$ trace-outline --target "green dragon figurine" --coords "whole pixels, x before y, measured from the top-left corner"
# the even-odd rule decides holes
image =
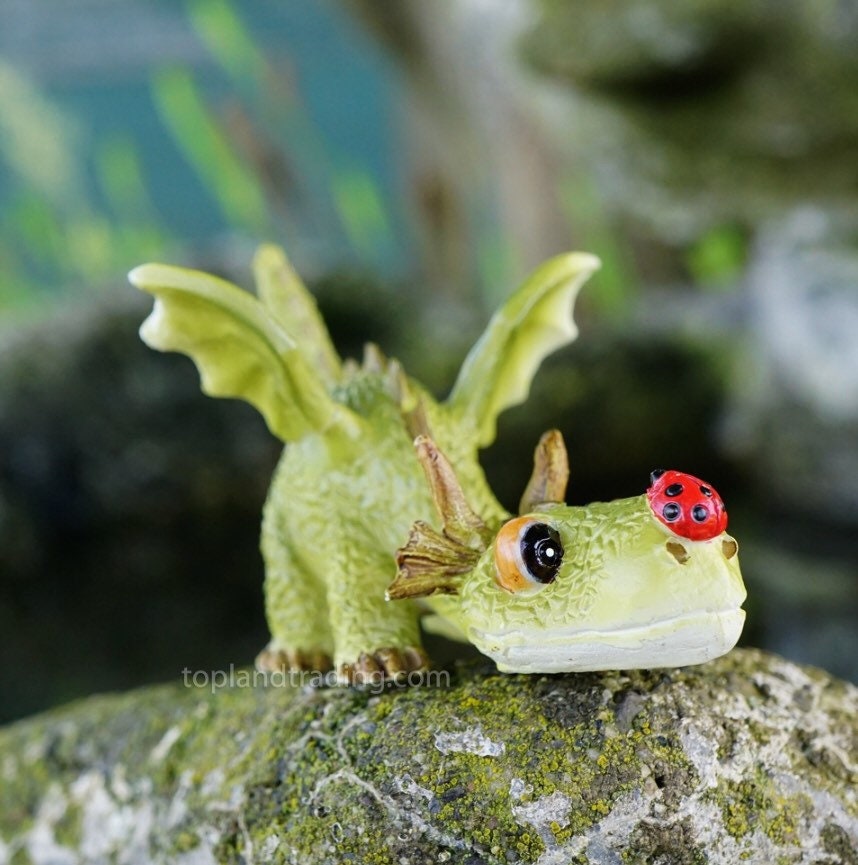
[[[189,354],[200,371],[203,390],[211,395],[246,399],[261,412],[273,434],[287,443],[264,508],[261,543],[266,568],[264,601],[272,640],[256,659],[260,669],[336,669],[338,682],[361,682],[372,676],[397,680],[428,667],[418,626],[473,644],[507,672],[551,672],[687,665],[715,658],[733,647],[742,629],[744,591],[734,539],[726,533],[726,512],[714,489],[688,474],[656,471],[646,495],[579,508],[564,505],[569,463],[559,431],[545,433],[535,451],[534,469],[516,516],[508,514],[491,493],[478,461],[477,451],[494,440],[498,413],[525,400],[533,377],[543,358],[578,335],[571,311],[580,286],[600,264],[594,256],[569,253],[545,262],[497,312],[467,358],[449,397],[440,403],[373,344],[367,346],[362,365],[338,358],[313,299],[278,247],[263,246],[254,261],[257,296],[203,272],[150,263],[131,271],[131,283],[155,296],[155,306],[140,332],[150,347]]]

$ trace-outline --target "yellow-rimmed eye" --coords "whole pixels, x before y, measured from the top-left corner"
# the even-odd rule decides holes
[[[532,591],[554,581],[561,565],[563,556],[563,548],[558,532],[552,527],[531,517],[518,517],[507,522],[501,529],[495,541],[495,558],[496,580],[501,587],[510,592]]]

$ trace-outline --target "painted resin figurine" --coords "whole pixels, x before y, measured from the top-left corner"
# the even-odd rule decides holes
[[[450,396],[440,403],[374,345],[367,345],[362,365],[338,358],[313,300],[278,248],[265,245],[257,254],[254,265],[258,296],[202,272],[156,264],[142,265],[130,274],[131,283],[155,296],[154,310],[140,329],[143,340],[153,348],[184,352],[195,361],[207,394],[243,398],[260,410],[273,434],[287,443],[264,508],[261,545],[265,563],[265,604],[272,639],[256,660],[261,669],[324,669],[333,662],[341,683],[401,677],[429,666],[420,641],[418,619],[428,629],[474,645],[506,672],[553,672],[673,666],[701,663],[730,651],[741,633],[745,592],[723,504],[711,485],[676,471],[654,471],[645,495],[582,507],[564,505],[569,464],[560,432],[548,431],[536,447],[533,472],[515,517],[506,512],[491,493],[476,454],[494,439],[498,413],[526,399],[532,379],[543,358],[578,335],[571,309],[580,286],[600,264],[591,254],[569,253],[544,263],[494,316],[465,361]]]

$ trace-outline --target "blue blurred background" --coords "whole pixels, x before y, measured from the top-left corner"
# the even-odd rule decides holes
[[[288,233],[320,262],[355,262],[391,274],[409,262],[408,233],[396,189],[401,170],[394,115],[400,88],[392,65],[350,16],[328,4],[207,2],[5,3],[0,38],[0,74],[3,123],[2,172],[2,301],[5,308],[28,310],[72,292],[94,291],[142,256],[178,256],[230,244],[251,246],[260,237]]]
[[[247,285],[251,252],[262,239],[281,243],[314,288],[342,354],[359,355],[362,341],[373,339],[441,394],[492,309],[541,259],[571,247],[597,252],[605,266],[580,300],[581,340],[546,363],[527,407],[508,412],[484,464],[500,498],[512,507],[526,481],[532,447],[543,428],[560,426],[570,447],[573,503],[640,493],[655,466],[681,467],[713,482],[728,504],[750,592],[745,640],[858,680],[858,1],[786,7],[771,0],[615,3],[520,0],[287,2],[283,0],[5,0],[0,21],[0,721],[88,693],[176,677],[183,667],[209,669],[249,662],[265,640],[257,534],[260,508],[278,449],[251,408],[204,398],[188,360],[149,353],[135,336],[147,304],[125,284],[124,273],[142,260],[157,259],[212,269]]]

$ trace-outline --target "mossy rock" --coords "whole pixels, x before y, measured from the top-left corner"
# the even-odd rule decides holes
[[[281,683],[241,687],[252,672],[232,669],[233,686],[214,690],[176,684],[85,700],[0,730],[0,863],[160,862],[409,863],[617,863],[858,862],[858,810],[855,756],[858,751],[858,688],[756,650],[738,650],[716,662],[679,670],[551,676],[503,676],[486,665],[465,665],[422,687],[376,692]]]

